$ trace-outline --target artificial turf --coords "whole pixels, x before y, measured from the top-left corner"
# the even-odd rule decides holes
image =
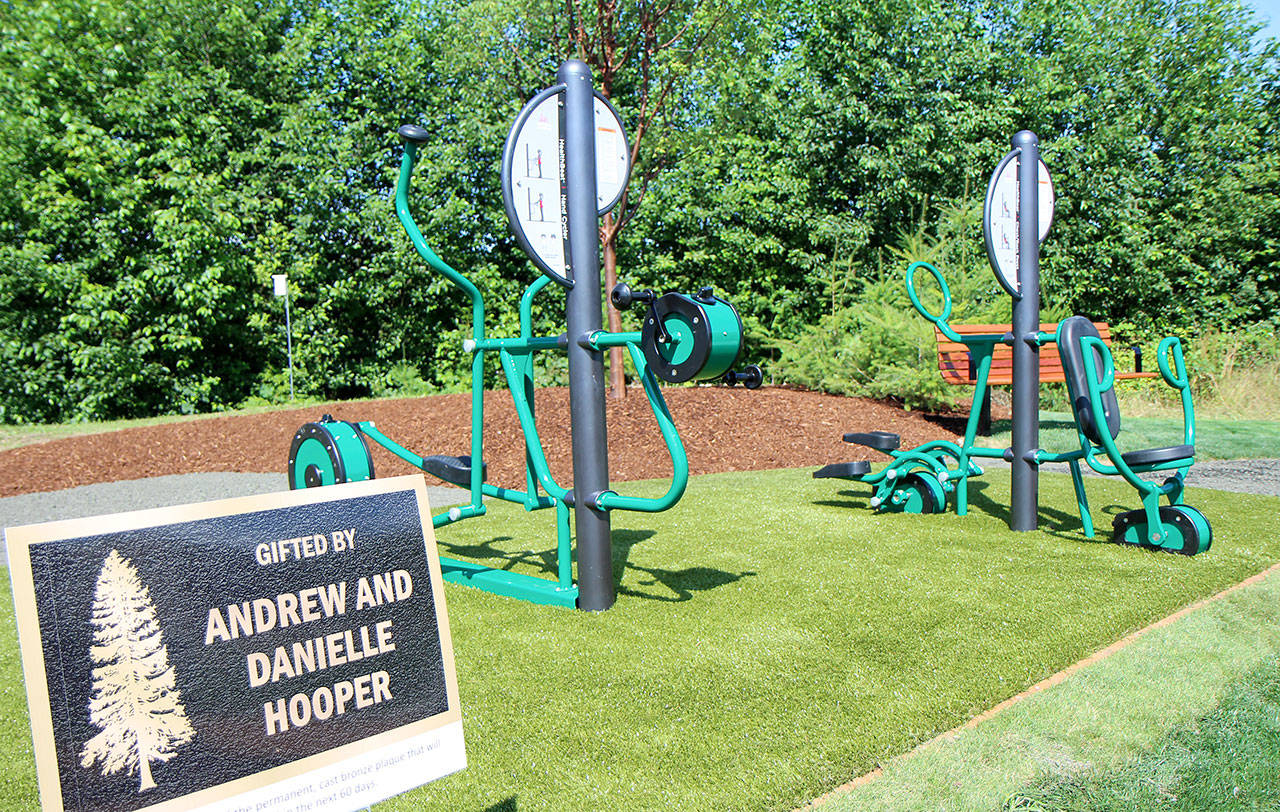
[[[796,806],[959,723],[1125,634],[1280,561],[1274,518],[1280,499],[1190,490],[1186,500],[1207,513],[1216,537],[1212,550],[1192,559],[1083,539],[1068,476],[1041,476],[1041,530],[1014,534],[1007,529],[1008,474],[994,471],[971,486],[969,516],[876,515],[868,509],[866,486],[811,478],[808,469],[696,476],[679,506],[663,514],[613,514],[614,562],[620,597],[611,611],[593,614],[534,606],[451,585],[447,590],[470,766],[463,772],[386,803],[385,809],[784,809]],[[554,538],[551,517],[492,502],[491,514],[438,532],[441,553],[549,575]],[[7,809],[35,806],[35,781],[21,693],[1,693],[5,759],[0,774]],[[1137,506],[1132,489],[1117,480],[1089,480],[1096,525],[1109,529],[1111,514]],[[12,620],[6,621],[0,643],[0,674],[11,687],[20,681]],[[617,485],[619,492],[658,495],[666,482]]]

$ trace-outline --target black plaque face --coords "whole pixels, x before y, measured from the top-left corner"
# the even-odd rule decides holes
[[[132,514],[9,531],[19,620],[43,804],[51,809],[128,810],[230,797],[276,778],[336,763],[374,736],[381,742],[460,718],[440,577],[420,476],[381,481]],[[61,802],[49,806],[54,786]]]

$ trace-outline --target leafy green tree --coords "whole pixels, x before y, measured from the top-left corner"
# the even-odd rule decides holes
[[[925,211],[928,202],[958,199],[974,186],[979,169],[997,158],[1013,112],[1009,101],[992,83],[995,57],[983,20],[973,4],[884,0],[855,4],[825,0],[788,0],[773,23],[773,48],[749,55],[735,75],[716,78],[715,86],[706,90],[708,126],[696,134],[669,182],[654,190],[653,212],[665,236],[663,258],[695,257],[690,269],[725,281],[766,329],[780,336],[794,336],[822,312],[824,278],[832,262],[849,263],[872,279],[886,252]]]
[[[232,0],[202,3],[185,0],[53,0],[0,5],[0,70],[6,90],[0,103],[0,268],[0,416],[7,420],[88,419],[203,410],[237,402],[244,396],[264,355],[260,337],[249,327],[252,293],[251,247],[270,212],[258,179],[265,166],[259,144],[275,128],[281,89],[273,63],[291,19],[285,7]]]
[[[1273,317],[1276,300],[1275,278],[1260,258],[1259,212],[1275,212],[1275,187],[1267,188],[1267,140],[1277,127],[1274,104],[1268,110],[1267,97],[1274,94],[1275,58],[1261,53],[1254,36],[1258,26],[1238,0],[1126,0],[1122,2],[1072,1],[993,4],[989,19],[1004,51],[1005,83],[1016,98],[1027,126],[1041,133],[1045,159],[1054,172],[1060,200],[1053,233],[1046,243],[1046,295],[1092,317],[1149,329],[1186,328],[1200,323],[1224,326]]]

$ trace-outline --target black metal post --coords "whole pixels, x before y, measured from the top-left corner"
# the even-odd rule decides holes
[[[1020,295],[1014,299],[1012,320],[1013,348],[1012,436],[1012,487],[1009,526],[1014,531],[1035,530],[1038,522],[1038,466],[1034,458],[1038,448],[1039,412],[1039,344],[1036,339],[1040,321],[1039,248],[1039,167],[1038,138],[1034,133],[1024,130],[1015,134],[1011,140],[1014,148],[1018,150],[1018,284]]]
[[[574,283],[567,296],[566,312],[572,445],[574,510],[578,559],[579,609],[595,611],[609,609],[617,599],[612,567],[610,514],[594,507],[595,497],[609,488],[604,388],[603,354],[586,346],[585,338],[602,328],[602,310],[597,206],[593,87],[590,69],[583,61],[571,60],[562,63],[556,78],[564,85],[564,159],[570,253],[568,274]]]

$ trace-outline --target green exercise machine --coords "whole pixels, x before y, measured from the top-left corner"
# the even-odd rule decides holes
[[[760,368],[731,371],[742,349],[742,325],[734,306],[705,288],[697,294],[635,292],[620,284],[611,294],[616,307],[646,306],[642,330],[616,333],[603,331],[597,218],[614,207],[623,196],[630,169],[630,152],[618,114],[592,87],[589,67],[574,59],[560,67],[557,84],[535,95],[517,117],[504,149],[502,176],[504,204],[518,242],[544,274],[525,289],[519,304],[519,336],[500,338],[486,336],[484,299],[474,282],[442,260],[428,245],[414,221],[408,203],[409,184],[420,146],[431,138],[426,129],[408,124],[398,129],[405,146],[396,189],[396,213],[422,260],[471,299],[472,330],[463,345],[471,360],[471,431],[469,455],[420,455],[391,440],[369,421],[347,422],[328,416],[300,428],[292,441],[287,470],[291,488],[324,486],[373,478],[370,441],[438,479],[469,490],[469,502],[431,517],[437,528],[486,513],[485,497],[514,502],[529,510],[554,510],[557,536],[555,580],[442,557],[444,579],[503,595],[543,604],[594,610],[608,609],[615,601],[609,515],[614,510],[660,512],[678,503],[688,482],[688,458],[658,383],[715,380],[759,386]],[[620,494],[609,486],[604,400],[603,353],[613,347],[626,348],[674,467],[668,491],[657,498]],[[574,480],[569,488],[553,479],[535,423],[533,355],[538,352],[565,352],[568,360]],[[484,362],[495,354],[498,358],[524,436],[526,469],[523,490],[488,483],[483,451]],[[566,331],[558,335],[533,335],[532,302],[548,288],[565,293]],[[577,542],[578,580],[573,579],[574,538]]]
[[[933,441],[902,451],[898,435],[886,432],[849,433],[843,439],[890,455],[890,463],[875,473],[867,461],[831,464],[816,471],[813,477],[849,479],[872,486],[871,506],[880,512],[941,513],[951,497],[958,515],[968,512],[968,481],[984,472],[974,459],[1002,459],[1012,464],[1011,530],[1035,529],[1038,515],[1038,468],[1045,462],[1066,462],[1070,468],[1085,536],[1095,535],[1080,466],[1082,459],[1097,473],[1122,477],[1138,490],[1143,508],[1120,514],[1113,523],[1114,540],[1192,555],[1210,548],[1212,531],[1202,512],[1182,503],[1185,474],[1194,460],[1194,413],[1179,339],[1171,336],[1159,344],[1158,363],[1165,381],[1180,392],[1184,415],[1184,443],[1173,447],[1121,452],[1115,443],[1121,424],[1114,388],[1114,360],[1094,325],[1081,315],[1065,319],[1053,333],[1039,330],[1039,248],[1053,219],[1053,189],[1047,168],[1039,161],[1037,137],[1023,130],[1012,138],[1014,148],[998,165],[990,180],[984,210],[984,230],[987,252],[996,277],[1013,299],[1013,328],[1008,334],[961,335],[949,325],[952,303],[949,290],[939,270],[927,262],[913,262],[907,269],[905,282],[912,305],[948,339],[967,346],[975,373],[975,403],[985,392],[996,346],[1013,347],[1013,406],[1011,447],[992,449],[974,446],[981,410],[972,408],[961,443]],[[1079,448],[1059,453],[1039,449],[1039,349],[1056,343],[1062,361],[1079,438]],[[920,269],[928,270],[939,286],[943,306],[938,314],[927,310],[916,290],[915,275]],[[1138,475],[1169,471],[1173,472],[1158,485]],[[1020,194],[1021,189],[1037,189],[1037,194]]]

